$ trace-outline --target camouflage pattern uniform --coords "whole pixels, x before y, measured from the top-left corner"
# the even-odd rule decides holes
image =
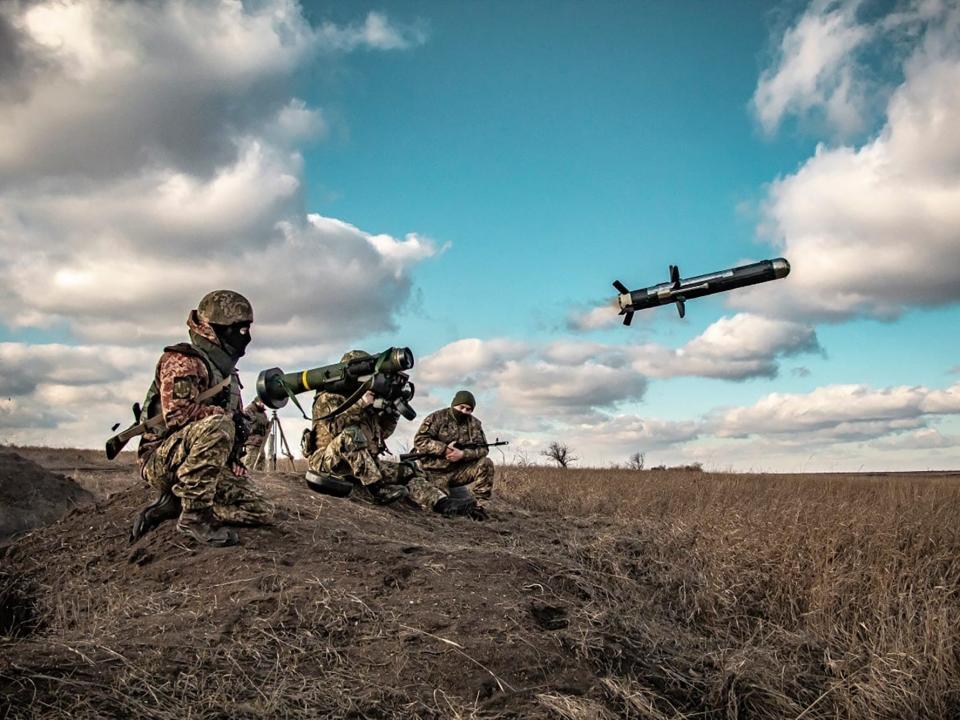
[[[181,501],[184,513],[211,510],[223,522],[242,524],[261,524],[271,521],[274,510],[272,505],[248,478],[235,475],[231,469],[236,433],[233,415],[241,410],[240,385],[233,361],[220,346],[215,330],[193,310],[188,319],[191,342],[166,348],[157,365],[155,378],[143,406],[142,420],[162,411],[166,426],[161,432],[143,434],[138,451],[138,461],[142,478],[161,492],[171,490]],[[229,376],[231,380],[230,386],[205,404],[196,403],[197,396]]]
[[[379,411],[358,402],[337,416],[326,420],[315,419],[313,423],[313,442],[308,444],[315,448],[307,459],[309,470],[341,477],[351,475],[365,488],[377,483],[406,485],[411,500],[422,509],[429,509],[446,495],[425,479],[414,463],[398,463],[382,460],[378,457],[387,450],[385,442],[395,430],[399,419],[395,414]],[[313,400],[312,417],[320,418],[330,413],[346,401],[347,397],[334,393],[320,391]],[[344,355],[343,363],[355,357],[354,352]]]
[[[473,416],[462,415],[452,408],[444,408],[428,415],[423,421],[414,438],[414,452],[430,454],[420,462],[428,479],[439,488],[445,489],[473,484],[471,490],[479,498],[491,497],[494,485],[494,464],[488,457],[488,448],[463,449],[464,458],[453,464],[444,457],[449,443],[456,442],[461,449],[464,444],[487,443],[480,420]],[[458,415],[466,419],[458,421]]]
[[[254,400],[244,408],[243,412],[250,419],[250,426],[249,433],[244,446],[244,452],[243,465],[249,469],[256,470],[266,466],[265,458],[259,453],[270,427],[270,420],[262,403],[258,400]]]

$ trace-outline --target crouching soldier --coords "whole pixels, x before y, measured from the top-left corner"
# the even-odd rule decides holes
[[[355,403],[337,414],[332,414],[347,402],[348,398],[337,393],[321,390],[316,393],[312,407],[313,421],[312,427],[303,444],[308,463],[307,479],[312,488],[323,489],[326,483],[351,483],[365,489],[377,504],[387,504],[406,498],[422,509],[435,511],[448,515],[459,514],[472,516],[482,514],[475,501],[452,498],[427,480],[414,462],[391,462],[380,457],[386,450],[386,440],[393,434],[398,422],[398,414],[391,404],[380,401],[372,391],[368,391]],[[363,351],[355,350],[342,355],[341,363],[370,355]]]
[[[235,545],[238,541],[237,533],[222,523],[255,525],[270,523],[274,511],[272,505],[246,475],[246,470],[239,460],[248,421],[242,411],[239,380],[235,366],[249,342],[253,314],[251,305],[242,295],[223,289],[206,294],[187,319],[190,342],[166,347],[156,367],[155,377],[142,407],[143,419],[163,414],[163,427],[143,434],[137,455],[142,478],[159,492],[159,498],[139,513],[130,536],[134,541],[163,521],[179,516],[177,530],[198,541],[215,546]]]
[[[250,421],[249,435],[244,446],[244,454],[243,463],[246,468],[252,470],[266,469],[266,464],[262,449],[263,444],[270,427],[270,420],[267,415],[265,407],[260,398],[256,398],[244,408],[244,413]]]
[[[414,439],[414,452],[423,456],[420,462],[428,478],[435,486],[459,496],[468,485],[475,496],[486,499],[491,497],[494,485],[494,465],[487,456],[489,451],[481,423],[473,414],[476,404],[473,394],[466,390],[460,390],[455,394],[450,407],[433,412],[424,419]]]

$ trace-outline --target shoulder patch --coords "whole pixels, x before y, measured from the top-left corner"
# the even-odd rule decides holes
[[[189,377],[181,377],[174,380],[172,391],[172,397],[176,400],[180,400],[189,399],[196,391],[196,379]]]

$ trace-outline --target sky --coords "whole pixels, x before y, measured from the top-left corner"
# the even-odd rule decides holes
[[[566,442],[581,465],[612,466],[641,451],[648,466],[700,463],[708,469],[770,472],[957,469],[960,450],[960,170],[960,0],[761,2],[392,2],[0,0],[0,442],[98,448],[144,395],[163,346],[184,340],[186,315],[211,288],[238,289],[255,305],[254,343],[239,364],[249,400],[259,371],[275,365],[289,371],[336,362],[350,348],[412,347],[419,416],[446,405],[459,387],[474,390],[487,435],[511,441],[495,461],[547,462],[539,453],[552,441]],[[616,314],[614,279],[636,288],[664,282],[672,263],[687,277],[773,257],[787,257],[793,272],[782,280],[690,302],[684,320],[670,306],[643,312],[626,328]],[[292,407],[280,415],[293,445],[306,423]],[[390,446],[405,450],[417,424],[403,421]]]

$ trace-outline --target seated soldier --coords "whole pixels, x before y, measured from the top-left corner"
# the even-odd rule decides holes
[[[274,508],[248,477],[239,457],[248,420],[242,413],[239,378],[235,366],[249,342],[253,314],[251,305],[240,293],[220,289],[207,294],[187,318],[190,342],[166,347],[157,365],[154,380],[143,403],[142,420],[161,413],[165,424],[159,431],[147,431],[141,438],[137,456],[142,478],[159,491],[159,498],[139,513],[130,536],[133,542],[164,520],[179,516],[177,530],[203,543],[218,546],[236,545],[239,540],[236,532],[221,523],[257,525],[271,522]],[[223,389],[205,401],[198,396],[221,385]]]
[[[266,469],[266,459],[262,451],[264,441],[270,429],[270,420],[260,397],[256,398],[244,408],[244,412],[250,421],[249,435],[244,446],[243,464],[247,469],[254,470]]]
[[[455,394],[450,407],[433,412],[424,419],[414,439],[414,451],[426,455],[420,462],[428,479],[439,488],[460,495],[460,489],[472,485],[473,496],[486,499],[491,497],[494,485],[494,465],[488,457],[488,447],[471,447],[487,443],[480,421],[473,414],[476,404],[473,394],[466,390],[460,390]]]
[[[303,444],[308,466],[307,477],[313,487],[323,486],[325,476],[338,481],[346,480],[366,489],[377,503],[384,504],[407,498],[421,509],[431,509],[446,515],[457,514],[471,515],[479,511],[475,501],[453,499],[425,479],[416,464],[411,462],[392,462],[379,458],[386,450],[386,441],[395,430],[398,422],[398,414],[392,404],[381,402],[372,391],[368,391],[354,404],[332,417],[327,417],[347,402],[347,396],[320,390],[315,395],[312,409],[313,425]],[[354,350],[343,355],[341,362],[346,363],[356,358],[371,357],[366,351]]]

